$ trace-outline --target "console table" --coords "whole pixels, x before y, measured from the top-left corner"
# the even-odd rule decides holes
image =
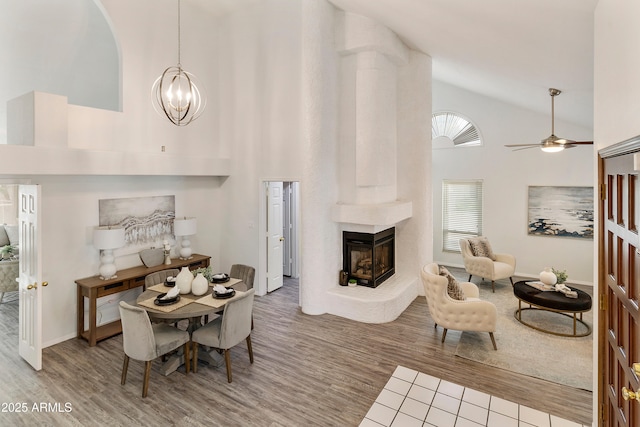
[[[157,271],[173,268],[180,268],[187,266],[190,270],[209,266],[210,256],[194,254],[188,261],[173,257],[169,265],[163,264],[152,267],[140,266],[119,270],[116,278],[103,280],[96,276],[76,280],[77,288],[77,337],[87,340],[90,346],[95,346],[98,341],[114,336],[122,332],[121,321],[117,320],[100,326],[96,326],[97,298],[121,292],[131,289],[144,286],[146,276]],[[84,329],[84,297],[88,298],[89,304],[89,330]]]

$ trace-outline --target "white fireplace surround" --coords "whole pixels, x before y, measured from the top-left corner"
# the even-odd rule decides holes
[[[399,136],[398,127],[400,102],[398,101],[399,69],[408,63],[409,50],[395,34],[369,18],[345,12],[339,14],[336,30],[337,49],[342,59],[342,78],[351,84],[351,94],[341,96],[342,109],[347,113],[341,115],[339,127],[343,130],[341,165],[339,184],[341,201],[332,207],[332,220],[341,224],[342,231],[351,231],[375,234],[412,219],[414,203],[410,200],[400,200],[397,195],[402,192],[398,178]],[[336,286],[328,291],[330,302],[328,306],[330,313],[355,320],[372,323],[388,322],[396,319],[418,295],[418,271],[407,271],[409,263],[398,262],[399,253],[396,249],[395,274],[375,288],[360,286],[352,287]],[[402,240],[396,236],[395,245],[400,245]]]

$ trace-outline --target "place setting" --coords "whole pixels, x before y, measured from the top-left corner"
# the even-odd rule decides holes
[[[142,306],[165,312],[170,312],[187,305],[193,302],[193,299],[183,298],[179,295],[179,289],[175,286],[167,292],[163,292],[154,297],[141,301],[138,304]],[[162,286],[162,284],[154,286],[155,287]]]
[[[195,301],[197,303],[209,306],[216,308],[222,307],[227,301],[235,296],[244,293],[229,287],[227,287],[220,284],[216,284],[212,287],[212,291],[211,293]]]

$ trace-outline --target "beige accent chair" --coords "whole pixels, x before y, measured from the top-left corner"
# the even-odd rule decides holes
[[[232,264],[230,271],[229,276],[233,278],[240,279],[245,283],[247,289],[240,289],[238,286],[233,288],[244,291],[253,288],[254,281],[255,275],[255,268],[246,265],[240,264]]]
[[[151,324],[148,314],[144,309],[132,306],[121,300],[119,307],[122,325],[123,347],[125,353],[121,380],[121,384],[125,385],[129,361],[130,357],[145,362],[145,367],[142,394],[143,398],[147,396],[151,364],[153,360],[184,345],[184,355],[187,375],[190,370],[190,359],[189,355],[190,339],[189,333],[166,324]]]
[[[421,272],[421,276],[430,313],[435,323],[435,328],[439,325],[444,328],[442,336],[443,343],[448,329],[464,331],[471,331],[488,332],[495,351],[497,347],[494,334],[496,328],[497,310],[494,304],[488,301],[479,300],[479,291],[477,285],[469,282],[459,282],[465,296],[466,300],[456,300],[450,297],[447,291],[448,281],[446,277],[439,275],[439,267],[435,262],[424,266]]]
[[[253,356],[251,340],[251,324],[254,295],[254,289],[250,289],[240,296],[233,297],[224,307],[223,314],[207,324],[194,331],[192,335],[194,367],[194,373],[197,373],[198,349],[198,344],[223,350],[224,352],[228,383],[232,383],[231,362],[229,349],[237,345],[244,340],[246,340],[250,362],[253,363]]]
[[[492,291],[495,292],[495,281],[500,279],[509,278],[512,285],[513,285],[512,277],[515,272],[516,261],[514,255],[499,253],[494,253],[495,261],[490,258],[474,256],[468,239],[460,239],[459,242],[460,247],[465,269],[469,275],[468,281],[471,281],[471,277],[475,275],[485,279],[491,280],[492,286]]]

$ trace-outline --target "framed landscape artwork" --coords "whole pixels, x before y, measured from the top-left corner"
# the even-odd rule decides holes
[[[594,224],[594,208],[593,187],[545,186],[528,186],[528,234],[532,235],[589,239],[593,240]]]

